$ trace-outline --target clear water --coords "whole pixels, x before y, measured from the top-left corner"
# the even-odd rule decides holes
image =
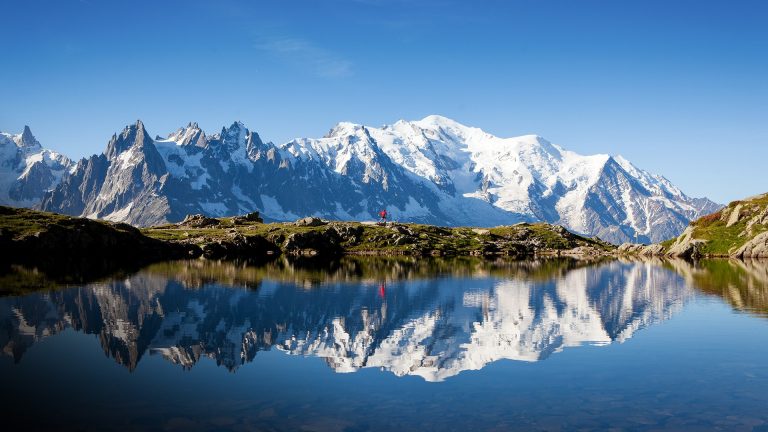
[[[759,262],[705,261],[694,265],[680,261],[578,263],[573,261],[488,262],[477,260],[346,259],[336,263],[304,265],[283,260],[259,266],[197,261],[158,264],[128,275],[79,286],[60,286],[32,271],[18,268],[0,278],[3,288],[16,294],[0,298],[0,376],[3,384],[2,423],[13,428],[73,430],[299,430],[315,431],[438,430],[768,430],[768,265]]]

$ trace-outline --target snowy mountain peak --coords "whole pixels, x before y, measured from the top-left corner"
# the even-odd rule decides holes
[[[151,140],[140,120],[111,139],[103,156],[92,157],[53,199],[42,201],[44,210],[115,219],[141,225],[178,221],[191,212],[222,216],[258,210],[268,219],[287,220],[309,215],[338,219],[372,219],[384,207],[400,221],[453,225],[494,226],[526,221],[543,221],[560,224],[574,231],[618,243],[631,240],[654,242],[677,236],[692,219],[720,208],[710,200],[689,198],[663,177],[639,169],[621,156],[581,155],[558,146],[535,134],[502,138],[443,116],[434,115],[413,121],[402,120],[379,128],[348,122],[337,123],[323,138],[298,138],[281,145],[264,144],[258,134],[250,131],[239,121],[221,129],[220,134],[207,135],[193,122],[162,139]],[[78,182],[89,182],[85,189]]]
[[[350,122],[339,122],[322,138],[333,138],[347,136],[359,136],[362,134],[368,136],[367,130],[365,126],[358,124]]]
[[[201,129],[196,122],[191,122],[185,127],[180,128],[167,136],[166,141],[171,141],[181,146],[185,146],[190,145],[202,148],[207,147],[207,140],[205,132]]]
[[[29,127],[25,126],[21,134],[0,133],[0,205],[8,205],[28,207],[38,204],[42,198],[43,194],[57,186],[60,182],[63,176],[69,172],[73,165],[69,159],[62,155],[42,147],[33,135]]]
[[[137,120],[135,124],[127,125],[119,135],[114,135],[108,144],[107,149],[105,153],[108,159],[113,159],[130,148],[136,146],[144,148],[152,145],[153,141],[147,132],[141,120]]]
[[[463,130],[478,129],[467,126],[447,117],[439,115],[429,115],[420,120],[412,122],[422,128],[429,129],[434,129],[441,128],[457,130]]]
[[[221,137],[231,136],[231,137],[244,135],[248,130],[242,121],[235,121],[228,127],[223,127],[221,133]]]

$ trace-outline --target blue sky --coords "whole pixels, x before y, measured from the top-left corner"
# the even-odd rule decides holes
[[[102,151],[111,135],[140,117],[152,134],[164,135],[192,120],[211,133],[239,119],[267,140],[280,143],[297,136],[323,136],[337,121],[351,121],[376,126],[402,119],[418,119],[430,114],[441,114],[501,136],[535,133],[577,152],[621,154],[642,168],[665,175],[692,196],[707,196],[721,202],[768,191],[765,163],[768,153],[768,1],[596,1],[586,0],[466,1],[410,0],[140,1],[2,0],[3,36],[0,40],[1,131],[18,132],[28,123],[42,144],[77,158]]]

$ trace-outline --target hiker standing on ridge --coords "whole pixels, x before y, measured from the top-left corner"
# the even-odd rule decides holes
[[[386,221],[388,214],[386,210],[382,210],[379,212],[379,216],[380,218],[379,223],[384,224],[386,224]]]

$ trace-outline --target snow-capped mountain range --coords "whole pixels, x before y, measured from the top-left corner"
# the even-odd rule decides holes
[[[63,178],[75,165],[66,157],[50,150],[44,149],[31,133],[29,127],[25,127],[21,134],[0,133],[0,204],[7,204],[23,207],[32,207],[40,203],[45,192],[55,188]]]
[[[309,215],[346,220],[372,219],[384,207],[398,220],[446,225],[494,226],[525,221],[544,221],[563,225],[573,231],[618,243],[631,240],[661,241],[679,234],[691,220],[721,207],[706,198],[690,198],[663,177],[643,171],[621,157],[605,155],[581,156],[533,135],[504,139],[440,116],[430,116],[418,121],[401,121],[379,128],[340,122],[322,139],[301,138],[279,145],[264,141],[238,121],[209,136],[193,122],[165,137],[152,138],[139,120],[111,138],[104,153],[80,160],[73,166],[63,157],[56,175],[45,176],[45,196],[22,200],[4,190],[18,188],[24,165],[16,161],[12,172],[3,167],[3,178],[17,180],[3,183],[0,204],[35,206],[47,211],[126,222],[140,226],[179,221],[187,214],[202,213],[213,216],[235,215],[257,210],[270,220],[290,220]]]
[[[2,352],[20,361],[24,352],[36,342],[68,328],[97,336],[106,355],[133,371],[145,354],[159,355],[173,363],[189,369],[206,357],[232,371],[253,360],[260,351],[275,349],[288,354],[323,358],[335,372],[348,373],[367,368],[383,369],[398,376],[411,375],[430,381],[442,381],[468,370],[478,370],[498,360],[539,361],[565,349],[585,344],[602,345],[629,340],[638,330],[670,317],[695,295],[690,285],[673,271],[652,263],[621,263],[617,261],[596,267],[560,268],[543,281],[512,274],[507,277],[432,278],[389,282],[384,290],[376,283],[333,283],[307,290],[294,283],[263,279],[258,290],[223,286],[215,281],[191,288],[184,287],[184,270],[169,277],[145,271],[125,279],[18,297],[0,298],[0,345]],[[542,272],[541,262],[524,262],[528,272]],[[242,269],[232,268],[219,273],[230,275]]]

